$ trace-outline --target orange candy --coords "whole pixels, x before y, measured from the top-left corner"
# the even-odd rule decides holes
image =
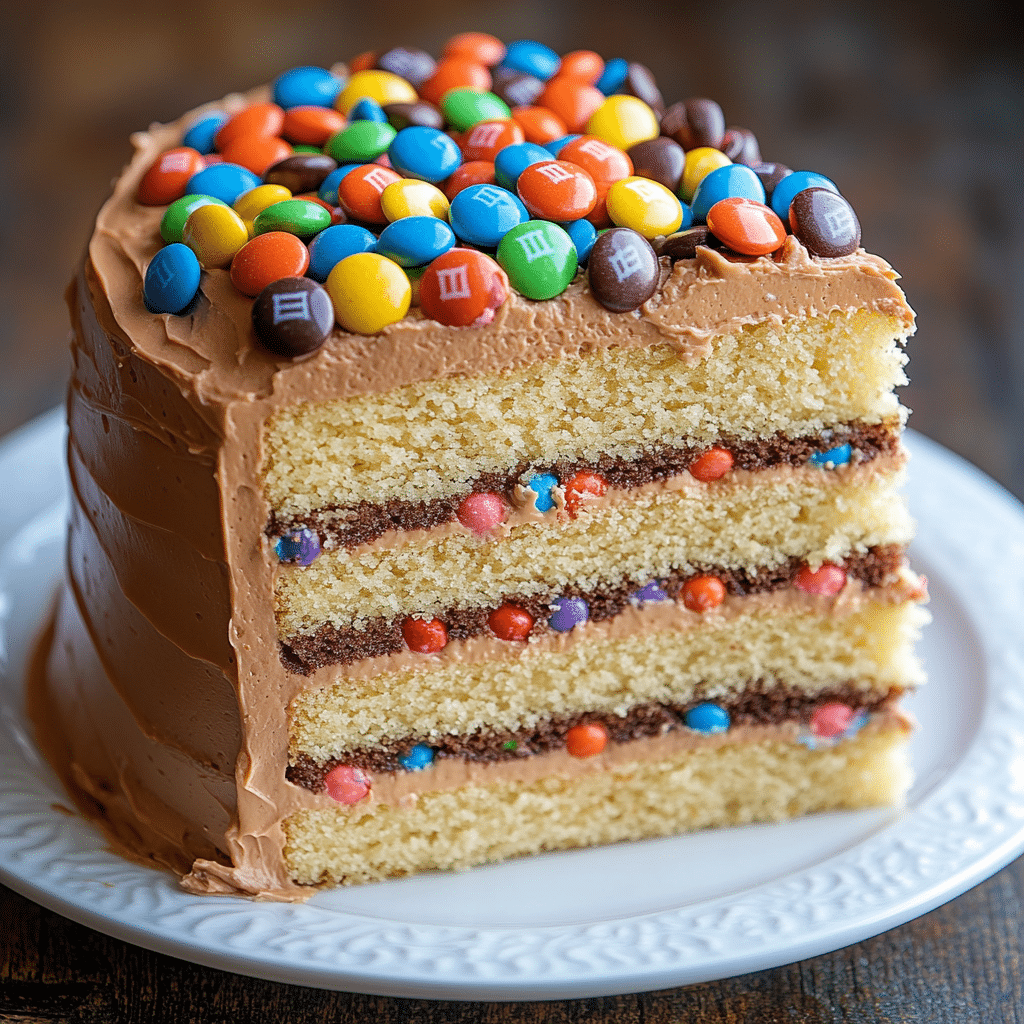
[[[738,253],[754,256],[767,255],[780,248],[786,240],[786,229],[778,215],[769,207],[755,200],[736,196],[721,200],[712,206],[707,215],[707,227],[723,244]]]
[[[371,70],[375,68],[378,55],[377,51],[365,51],[352,58],[349,62],[349,73],[354,74],[366,70]]]
[[[348,214],[358,220],[373,224],[384,224],[389,223],[381,205],[381,196],[386,186],[402,179],[394,170],[375,164],[366,164],[352,170],[339,182],[338,189],[339,206]]]
[[[256,297],[268,284],[286,277],[303,277],[308,269],[310,258],[306,245],[296,236],[287,232],[271,231],[254,237],[240,248],[232,260],[230,272],[231,281],[238,290],[246,295]]]
[[[552,111],[566,124],[569,133],[579,133],[583,131],[591,116],[606,100],[604,94],[593,86],[573,78],[558,76],[549,81],[535,103]]]
[[[563,56],[556,76],[578,80],[588,85],[594,85],[600,78],[604,70],[605,62],[602,57],[593,51],[580,50],[568,53]]]
[[[282,129],[283,137],[293,143],[319,146],[323,146],[331,136],[345,127],[346,119],[341,113],[333,109],[314,106],[292,107],[286,112]]]
[[[509,286],[506,274],[496,262],[484,253],[464,248],[454,248],[431,261],[420,280],[420,308],[425,315],[447,326],[481,326],[493,320],[495,312],[509,295]]]
[[[282,132],[285,114],[282,108],[272,103],[251,104],[229,118],[220,128],[215,137],[215,146],[222,152],[231,142],[246,136],[277,136]]]
[[[237,164],[261,176],[274,164],[292,155],[292,148],[287,142],[276,136],[248,135],[234,139],[223,148],[222,155],[226,162]]]
[[[401,629],[406,643],[410,649],[418,653],[434,653],[440,651],[447,645],[448,640],[446,626],[438,619],[427,620],[412,618],[407,618],[403,621]]]
[[[594,756],[601,753],[606,747],[608,740],[608,733],[606,728],[599,723],[576,725],[567,731],[566,738],[566,749],[571,756],[582,758]]]
[[[485,160],[474,160],[462,164],[447,180],[444,186],[445,195],[450,202],[459,192],[471,185],[478,184],[496,184],[495,170],[493,162]]]
[[[702,613],[719,606],[723,601],[726,595],[725,587],[721,580],[713,576],[699,576],[686,581],[683,587],[683,602],[686,608],[695,612]]]
[[[597,189],[593,179],[586,170],[568,161],[550,160],[528,166],[520,175],[516,185],[520,199],[532,216],[558,222],[574,221],[587,216],[597,203]]]
[[[477,161],[484,160],[493,162],[498,151],[507,146],[522,143],[524,139],[524,130],[514,120],[506,119],[481,121],[472,127],[462,138],[459,143],[465,161]]]
[[[439,107],[444,94],[452,89],[467,88],[485,92],[490,91],[492,83],[491,75],[487,67],[477,61],[461,57],[449,57],[439,62],[434,72],[419,88],[419,97]]]
[[[600,497],[606,492],[607,486],[606,481],[598,474],[581,472],[573,476],[564,486],[564,495],[565,507],[571,517],[575,518],[588,497]]]
[[[165,151],[160,155],[146,173],[139,185],[137,193],[137,202],[146,205],[167,205],[186,194],[185,190],[189,179],[195,174],[204,169],[205,163],[203,156],[190,147],[179,147]]]
[[[538,106],[520,106],[512,109],[511,113],[513,119],[522,129],[526,141],[539,145],[564,137],[568,132],[566,125],[556,114],[544,107]]]
[[[442,59],[459,58],[470,60],[486,66],[493,66],[501,62],[505,55],[506,49],[505,44],[493,35],[477,32],[465,32],[452,37],[446,44],[442,52]]]
[[[597,190],[597,202],[587,218],[598,228],[611,224],[606,211],[606,196],[611,185],[633,174],[633,164],[631,158],[622,150],[594,136],[583,135],[567,144],[559,151],[559,159],[574,163],[584,168],[594,180]]]
[[[696,479],[702,482],[709,482],[719,479],[733,467],[733,457],[728,450],[718,447],[713,447],[697,459],[689,468],[690,474]]]

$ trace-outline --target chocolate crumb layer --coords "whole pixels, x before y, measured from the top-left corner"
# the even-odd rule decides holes
[[[566,733],[578,724],[603,724],[612,742],[621,743],[659,736],[671,731],[685,728],[685,713],[705,700],[701,698],[686,704],[647,703],[634,707],[624,716],[606,712],[586,712],[551,717],[530,728],[515,730],[483,729],[470,734],[435,737],[408,737],[371,748],[352,751],[320,764],[302,752],[296,756],[285,772],[289,781],[314,792],[323,791],[323,777],[335,767],[342,764],[376,772],[406,771],[399,761],[419,742],[432,747],[436,758],[457,758],[477,763],[489,763],[519,759],[564,748]],[[729,713],[731,726],[774,725],[790,722],[807,725],[817,708],[836,702],[869,714],[891,708],[901,696],[903,689],[892,687],[884,694],[859,688],[851,682],[811,695],[776,682],[758,679],[732,698],[715,701]]]
[[[403,616],[388,620],[379,617],[360,629],[338,627],[325,623],[310,635],[292,637],[280,644],[282,662],[289,671],[304,674],[335,664],[349,664],[363,659],[396,653],[406,649],[401,630]],[[577,597],[585,599],[589,605],[591,621],[603,621],[614,617],[631,605],[631,597],[646,581],[622,581],[589,589],[569,585],[556,592],[533,595],[508,594],[504,600],[527,611],[535,620],[531,636],[550,631],[547,621],[551,603],[557,597]],[[722,581],[729,595],[743,596],[787,589],[805,564],[801,559],[792,558],[775,568],[729,569],[712,566],[702,567],[696,572],[674,571],[660,578],[663,589],[673,601],[679,597],[687,580],[699,575],[714,575]],[[905,548],[900,545],[881,545],[848,557],[843,564],[848,576],[871,588],[882,587],[894,582],[905,561]],[[439,616],[446,626],[449,641],[465,640],[478,635],[492,635],[487,623],[494,606],[469,608],[450,608]]]
[[[425,501],[388,500],[343,506],[329,505],[299,516],[280,516],[272,512],[265,532],[272,538],[304,527],[317,533],[323,548],[349,548],[373,541],[388,532],[429,529],[454,521],[458,505],[468,493],[493,492],[513,505],[515,488],[533,474],[549,473],[564,481],[581,472],[599,473],[612,488],[631,488],[665,480],[682,473],[711,446],[681,446],[656,445],[634,460],[606,455],[592,462],[565,460],[543,465],[519,464],[506,472],[484,474],[471,481],[459,495]],[[899,448],[899,429],[894,423],[864,424],[854,422],[795,439],[778,432],[769,438],[745,440],[722,436],[714,445],[731,451],[735,468],[753,471],[785,465],[802,466],[813,454],[849,443],[852,449],[851,462],[864,463],[883,455],[893,455]]]

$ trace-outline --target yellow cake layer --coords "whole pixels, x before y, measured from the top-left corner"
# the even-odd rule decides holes
[[[898,319],[878,313],[862,311],[749,326],[714,339],[709,356],[691,365],[681,361],[672,347],[602,349],[579,359],[547,360],[518,371],[425,382],[378,394],[286,408],[269,419],[264,432],[265,493],[273,509],[288,516],[331,505],[390,499],[427,500],[463,491],[466,482],[487,471],[502,471],[521,462],[544,465],[565,457],[591,461],[603,453],[632,459],[651,444],[709,444],[726,434],[746,439],[781,433],[795,437],[848,421],[901,422],[906,415],[891,390],[906,383],[901,339],[907,331]]]
[[[451,733],[466,734],[480,728],[513,729],[530,727],[554,715],[593,709],[623,715],[633,706],[649,702],[677,703],[728,698],[759,678],[781,683],[810,694],[850,682],[880,692],[923,682],[922,670],[911,649],[928,612],[913,603],[893,604],[871,601],[849,614],[824,615],[759,606],[741,617],[706,613],[699,628],[570,643],[566,650],[541,652],[509,644],[507,659],[461,662],[456,644],[447,657],[424,656],[422,670],[379,673],[368,678],[337,678],[332,684],[311,686],[297,697],[291,707],[291,750],[321,762],[350,750],[411,736],[425,739]]]
[[[285,821],[285,861],[296,882],[363,883],[430,869],[456,869],[521,855],[763,821],[774,821],[814,812],[899,803],[909,784],[904,731],[894,729],[876,733],[866,732],[831,749],[811,751],[798,743],[766,742],[693,749],[666,760],[636,763],[573,778],[549,777],[539,781],[477,786],[420,796],[409,809],[382,804],[299,811]]]
[[[497,606],[507,594],[555,593],[569,582],[589,590],[604,582],[628,580],[641,584],[674,568],[685,572],[706,567],[774,567],[796,556],[816,566],[877,545],[909,543],[914,528],[898,491],[903,474],[874,472],[870,464],[829,472],[811,468],[750,474],[764,480],[748,487],[723,481],[639,494],[633,502],[585,510],[574,520],[519,523],[504,540],[481,538],[468,531],[423,542],[358,551],[329,550],[310,566],[280,566],[276,587],[277,621],[281,638],[313,633],[323,622],[338,627],[357,626],[376,617],[441,614],[450,607]]]

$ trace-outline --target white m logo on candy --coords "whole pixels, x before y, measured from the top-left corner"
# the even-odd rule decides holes
[[[468,280],[467,265],[461,264],[454,267],[438,270],[438,278],[440,289],[440,300],[446,301],[471,297],[472,292]]]
[[[274,326],[288,320],[310,320],[310,314],[308,300],[308,293],[301,291],[297,292],[285,292],[272,295],[272,314]]]

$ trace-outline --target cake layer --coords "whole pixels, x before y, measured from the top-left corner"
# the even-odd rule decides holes
[[[904,754],[906,731],[900,722],[863,730],[857,737],[829,749],[811,750],[789,739],[701,745],[653,760],[626,760],[609,767],[575,759],[560,772],[552,765],[543,776],[527,781],[482,781],[499,778],[505,766],[476,766],[475,784],[462,777],[459,789],[409,796],[398,805],[380,802],[302,809],[285,819],[285,861],[297,882],[361,883],[431,869],[454,869],[525,854],[672,834],[689,830],[778,820],[812,812],[898,802],[910,781]],[[623,746],[656,746],[658,739]]]
[[[884,471],[881,460],[824,473],[820,469],[783,467],[754,473],[735,472],[729,479],[702,485],[686,474],[630,492],[631,502],[619,502],[609,495],[588,504],[578,518],[560,517],[502,526],[505,536],[495,542],[461,528],[433,539],[429,532],[416,544],[410,534],[401,547],[371,545],[350,551],[328,551],[308,567],[280,565],[276,582],[277,626],[281,639],[313,634],[324,622],[342,628],[400,615],[434,616],[453,604],[453,580],[457,580],[456,607],[492,606],[509,594],[533,594],[568,585],[591,588],[604,582],[632,579],[639,585],[673,570],[698,572],[705,566],[770,568],[797,556],[813,566],[876,546],[908,543],[913,527],[898,491],[903,474]]]
[[[274,511],[289,516],[327,506],[393,499],[427,501],[464,491],[466,482],[520,463],[537,467],[570,457],[595,462],[601,455],[637,459],[650,444],[709,445],[724,435],[746,440],[780,433],[793,438],[846,422],[900,421],[904,413],[891,390],[905,381],[902,344],[908,327],[894,316],[861,310],[747,326],[715,338],[713,354],[697,363],[684,362],[670,345],[641,348],[600,348],[577,359],[554,359],[517,370],[423,382],[396,388],[388,393],[284,408],[270,418],[264,432],[266,494]]]
[[[730,699],[756,680],[812,695],[850,683],[881,694],[920,683],[923,674],[911,648],[928,613],[912,602],[893,604],[872,600],[853,600],[845,608],[833,598],[782,594],[727,599],[718,609],[699,615],[674,602],[650,603],[603,622],[588,622],[565,634],[545,634],[530,642],[513,643],[485,637],[450,643],[441,653],[393,655],[318,671],[291,704],[290,743],[292,759],[302,752],[320,763],[354,750],[412,736],[427,740],[453,733],[467,735],[482,729],[513,730],[532,727],[553,716],[592,711],[624,715],[637,705],[653,702],[684,705],[703,700]]]

